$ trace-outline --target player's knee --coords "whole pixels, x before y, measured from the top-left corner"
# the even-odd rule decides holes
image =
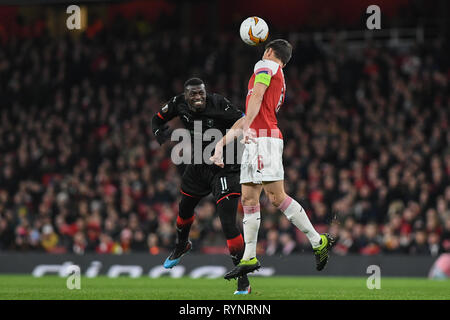
[[[269,199],[269,200],[275,207],[279,207],[283,201],[287,196],[284,192],[276,193],[272,193],[268,192],[267,195]]]
[[[194,210],[199,200],[197,199],[191,198],[184,196],[183,196],[179,204],[179,216],[184,219],[188,219],[194,215]]]
[[[259,203],[259,199],[249,196],[242,195],[241,197],[241,201],[243,206],[257,206]]]

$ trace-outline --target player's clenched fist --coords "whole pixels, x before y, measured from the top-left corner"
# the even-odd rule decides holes
[[[210,161],[214,164],[222,168],[224,167],[223,156],[223,144],[220,140],[220,142],[216,144],[214,155],[211,158],[210,156]]]
[[[255,130],[251,128],[248,128],[243,130],[243,138],[241,141],[241,143],[245,144],[256,143],[256,132]]]

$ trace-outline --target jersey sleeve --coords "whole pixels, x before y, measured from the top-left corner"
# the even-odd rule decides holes
[[[174,97],[161,107],[160,111],[157,113],[157,117],[166,122],[171,120],[178,115],[177,110],[177,102],[178,96]]]
[[[177,97],[172,98],[172,99],[162,106],[158,113],[157,113],[153,116],[151,121],[152,129],[153,133],[156,134],[156,132],[162,128],[167,122],[171,120],[178,115],[177,106]]]
[[[259,60],[255,65],[254,69],[255,79],[255,83],[261,83],[267,86],[269,86],[271,81],[272,76],[275,75],[278,70],[279,66],[277,63],[271,61],[263,60]]]

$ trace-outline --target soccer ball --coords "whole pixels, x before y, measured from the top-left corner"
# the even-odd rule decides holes
[[[240,37],[246,44],[254,46],[262,43],[267,40],[269,33],[269,29],[267,23],[262,19],[258,17],[254,16],[246,19],[241,23],[240,30]]]

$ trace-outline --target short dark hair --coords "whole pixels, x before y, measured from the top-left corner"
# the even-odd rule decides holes
[[[188,86],[194,86],[201,85],[203,84],[204,86],[204,82],[199,78],[192,78],[188,79],[184,84],[184,86],[185,90]]]
[[[288,63],[291,58],[292,54],[292,45],[287,41],[283,39],[277,39],[268,43],[265,47],[266,51],[269,47],[273,49],[276,57],[281,60],[281,62],[285,65]]]

